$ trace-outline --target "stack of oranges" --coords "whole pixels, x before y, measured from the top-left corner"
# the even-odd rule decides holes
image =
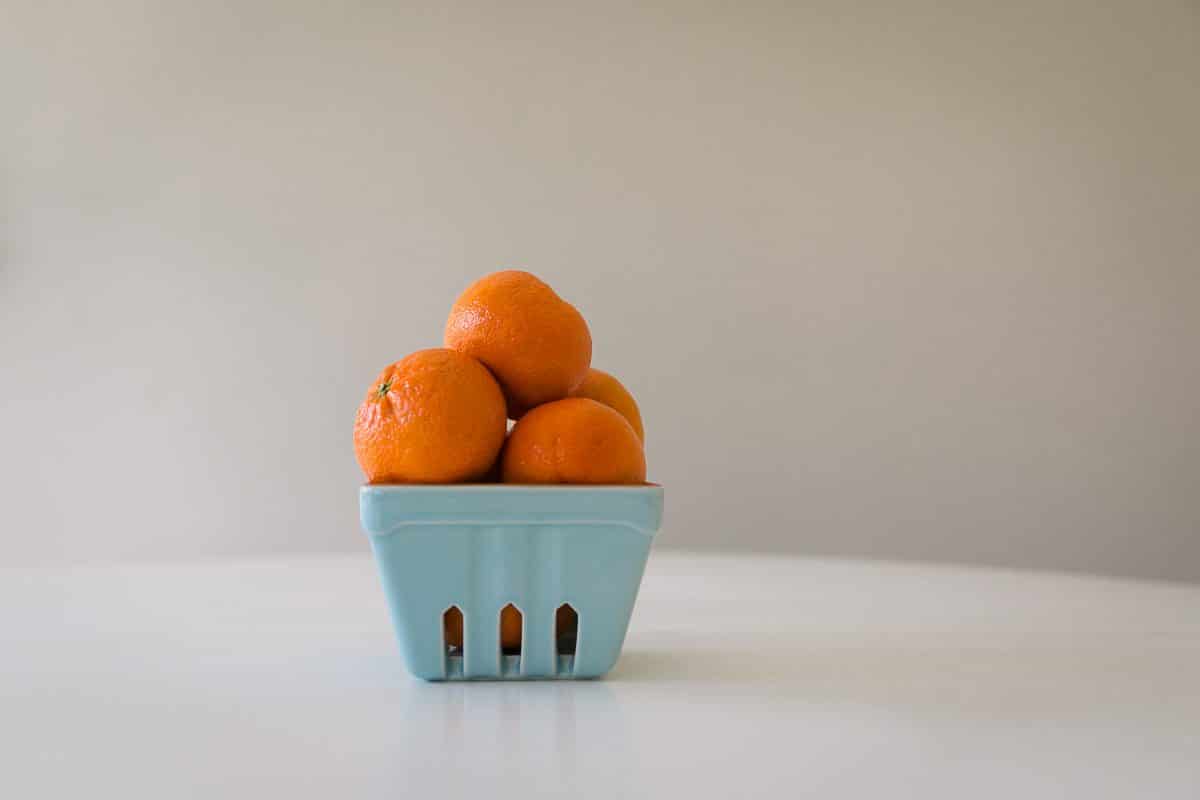
[[[371,385],[357,415],[353,437],[358,461],[369,482],[434,484],[498,481],[519,484],[635,484],[645,482],[644,432],[637,404],[617,378],[590,367],[592,342],[584,317],[543,282],[527,272],[511,270],[489,274],[469,286],[452,306],[445,329],[444,348],[417,351],[387,367]],[[507,419],[517,420],[509,433]]]

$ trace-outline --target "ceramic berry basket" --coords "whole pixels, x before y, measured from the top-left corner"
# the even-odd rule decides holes
[[[367,485],[360,489],[360,515],[376,558],[400,650],[410,672],[424,680],[593,678],[605,674],[618,659],[653,538],[660,526],[664,494],[661,486]],[[520,652],[501,651],[499,615],[509,603],[521,613],[522,628]],[[448,640],[447,619],[461,613],[461,648]]]

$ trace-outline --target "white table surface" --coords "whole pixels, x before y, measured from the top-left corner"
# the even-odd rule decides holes
[[[0,797],[437,798],[470,797],[675,797],[1200,798],[1200,587],[997,571],[812,560],[680,555],[657,551],[652,557],[622,659],[608,679],[593,682],[426,684],[407,677],[396,651],[373,566],[366,555],[191,565],[0,571]]]

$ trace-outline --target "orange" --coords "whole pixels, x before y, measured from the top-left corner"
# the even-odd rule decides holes
[[[645,438],[643,425],[638,405],[630,393],[614,376],[600,370],[591,367],[582,383],[572,392],[571,396],[590,398],[618,411],[630,424],[643,442]]]
[[[471,284],[456,300],[447,319],[444,336],[445,346],[479,359],[495,375],[504,391],[510,417],[517,419],[532,407],[565,397],[583,381],[590,364],[592,348],[591,336],[584,318],[574,307],[561,298],[546,284],[528,272],[509,270],[490,274]]]
[[[501,475],[504,483],[547,484],[635,484],[645,482],[646,467],[642,443],[631,425],[621,414],[605,405],[587,398],[569,398],[538,406],[523,416],[512,429],[501,457]]]
[[[466,481],[483,476],[495,462],[506,435],[505,402],[500,387],[486,368],[474,359],[449,349],[429,349],[414,353],[384,369],[369,389],[358,411],[354,432],[355,453],[369,483],[446,483]]]

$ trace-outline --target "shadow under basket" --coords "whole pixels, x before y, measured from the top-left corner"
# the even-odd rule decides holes
[[[366,485],[360,488],[360,516],[370,539],[402,655],[411,673],[424,680],[594,678],[607,673],[619,656],[652,541],[661,523],[664,490],[660,486]]]

